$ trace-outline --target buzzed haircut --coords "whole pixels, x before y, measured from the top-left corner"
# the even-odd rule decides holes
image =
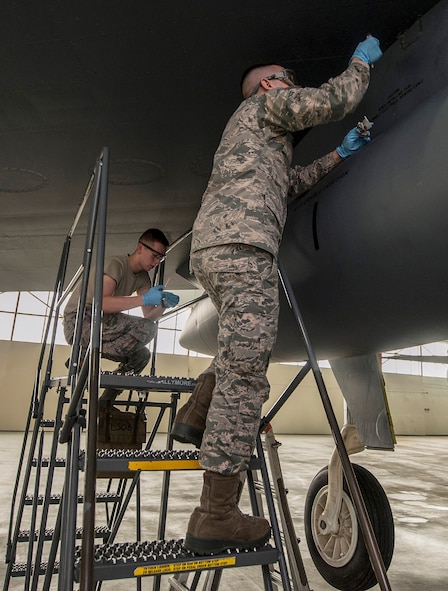
[[[140,237],[139,241],[143,240],[155,242],[156,241],[162,244],[166,247],[170,246],[167,238],[163,232],[159,229],[155,228],[146,229]]]
[[[253,71],[259,68],[263,68],[272,66],[277,65],[274,63],[267,62],[263,63],[257,63],[250,66],[244,71],[241,77],[240,84],[241,93],[244,97],[244,84],[246,80]],[[255,88],[255,83],[254,86]]]

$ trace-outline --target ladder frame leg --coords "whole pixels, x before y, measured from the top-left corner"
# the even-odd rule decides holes
[[[260,461],[260,469],[268,512],[270,520],[273,540],[278,552],[278,562],[284,591],[291,591],[291,584],[287,565],[282,543],[276,508],[273,496],[269,474],[260,434],[258,434],[256,444],[257,455]],[[254,515],[258,514],[258,507],[252,473],[248,473],[248,481]],[[267,565],[263,567],[263,576],[265,584],[265,589],[270,591],[272,588],[272,581],[269,570]]]
[[[58,401],[50,455],[50,460],[48,468],[46,485],[45,489],[39,533],[34,561],[36,565],[41,563],[45,537],[45,532],[49,510],[49,501],[53,484],[55,471],[55,465],[57,452],[59,431],[61,424],[62,411],[66,392],[66,388],[62,387],[59,391]],[[39,569],[35,568],[32,581],[31,591],[37,591],[40,576]]]
[[[294,591],[310,591],[307,577],[294,526],[287,499],[287,492],[284,485],[283,477],[278,454],[278,448],[281,444],[276,440],[272,427],[269,426],[264,432],[264,448],[267,456],[276,497],[282,525],[290,572]]]

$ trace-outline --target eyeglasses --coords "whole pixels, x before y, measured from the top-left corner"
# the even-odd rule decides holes
[[[287,84],[292,87],[294,86],[298,86],[298,81],[296,73],[290,69],[285,69],[281,71],[268,76],[264,76],[263,79],[270,80],[279,80]],[[261,85],[261,81],[260,81],[249,96],[250,97],[257,93]]]
[[[140,241],[138,242],[153,253],[153,255],[159,263],[163,262],[166,258],[166,255],[163,254],[154,249],[148,245]]]

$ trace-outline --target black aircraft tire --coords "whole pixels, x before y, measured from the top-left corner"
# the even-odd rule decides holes
[[[365,591],[377,583],[376,579],[356,516],[356,512],[344,478],[344,487],[342,505],[338,520],[340,528],[337,535],[325,535],[318,529],[319,518],[324,509],[328,492],[328,468],[324,467],[315,477],[311,483],[306,497],[304,523],[308,548],[312,559],[321,576],[333,587],[346,591]],[[386,569],[390,566],[394,548],[394,526],[392,512],[386,495],[378,481],[370,472],[361,466],[352,464],[359,486]]]

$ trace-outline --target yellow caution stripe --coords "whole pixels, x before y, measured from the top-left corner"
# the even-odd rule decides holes
[[[172,573],[177,572],[199,570],[222,568],[236,565],[236,557],[228,557],[230,558],[208,559],[191,561],[150,566],[138,567],[134,570],[134,577],[143,576]]]
[[[128,465],[128,469],[132,471],[138,471],[136,470],[147,471],[185,470],[201,469],[198,459],[194,459],[192,460],[165,460],[143,461],[129,461]]]

